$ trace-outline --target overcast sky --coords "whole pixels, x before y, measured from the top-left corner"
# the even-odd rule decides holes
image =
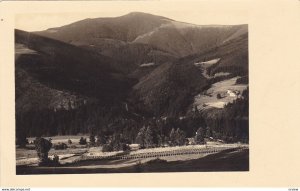
[[[143,12],[166,17],[175,20],[189,23],[202,25],[213,24],[247,24],[247,13],[244,8],[238,5],[238,3],[231,4],[227,3],[222,5],[219,1],[215,6],[213,3],[205,4],[177,4],[165,2],[158,2],[128,3],[124,4],[120,3],[114,4],[108,2],[99,4],[99,6],[93,6],[86,3],[84,8],[82,4],[73,3],[71,9],[69,6],[64,9],[60,8],[59,4],[51,4],[44,6],[35,7],[35,4],[31,4],[26,9],[26,13],[16,14],[15,19],[15,28],[27,31],[37,31],[44,30],[49,28],[62,26],[81,20],[88,18],[113,17],[121,16],[133,12]]]

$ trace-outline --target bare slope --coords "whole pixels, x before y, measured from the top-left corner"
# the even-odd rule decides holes
[[[62,27],[47,29],[49,30],[37,32],[38,34],[59,40],[79,46],[92,47],[97,48],[99,52],[105,51],[117,49],[121,47],[125,44],[130,44],[128,45],[139,43],[150,45],[159,49],[170,53],[174,56],[181,57],[196,53],[208,48],[214,47],[222,44],[222,43],[240,36],[247,33],[247,25],[226,26],[216,25],[201,26],[179,22],[164,17],[143,13],[135,12],[123,16],[111,18],[105,18],[87,19],[80,21]]]

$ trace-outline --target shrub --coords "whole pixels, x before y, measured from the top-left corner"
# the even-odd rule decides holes
[[[94,135],[90,135],[89,139],[90,141],[90,146],[94,146],[95,144],[95,140],[96,142],[95,137]]]
[[[107,140],[107,136],[106,138],[103,134],[98,134],[97,137],[96,145],[98,146],[102,146],[102,145],[106,144]]]
[[[186,137],[184,131],[183,131],[178,128],[177,127],[176,134],[177,138],[176,136],[177,141],[176,139],[177,145],[181,146],[186,144]]]
[[[197,131],[194,139],[196,144],[204,144],[204,141],[205,131],[203,127],[200,127]]]
[[[175,146],[176,144],[176,132],[174,128],[172,128],[172,129],[169,136],[169,141],[171,146]]]
[[[151,160],[146,163],[148,164],[152,164],[163,163],[167,163],[167,160],[162,159],[158,158]]]
[[[178,128],[177,128],[176,132],[174,128],[173,127],[170,133],[170,142],[171,146],[185,145],[186,143],[186,137],[184,131],[183,131]]]
[[[249,83],[249,79],[248,76],[241,76],[243,77],[239,78],[236,80],[236,84],[248,84]]]
[[[112,152],[113,151],[113,147],[109,144],[105,144],[104,146],[103,144],[102,151],[103,152]]]
[[[59,143],[56,145],[54,145],[54,149],[57,150],[64,150],[68,148],[67,144],[63,143]]]
[[[141,161],[139,160],[134,167],[136,173],[137,172],[142,172],[143,171],[143,167]]]
[[[146,128],[144,125],[139,131],[136,138],[136,144],[137,142],[140,146],[140,148],[145,148],[145,138]]]
[[[79,141],[79,144],[82,145],[86,145],[87,143],[86,138],[81,137]]]
[[[68,144],[72,144],[72,142],[70,138],[68,141]]]
[[[49,162],[50,161],[48,157],[48,153],[52,146],[52,145],[51,141],[45,139],[40,137],[37,137],[35,141],[35,148],[37,152],[39,159],[39,166],[47,166]]]
[[[130,151],[130,149],[129,145],[128,145],[124,143],[122,145],[122,150],[125,151]]]
[[[25,148],[28,143],[29,145],[28,138],[27,140],[26,136],[22,135],[19,135],[16,140],[16,144],[20,146],[18,147]]]
[[[58,166],[60,164],[59,161],[59,156],[55,154],[52,161],[50,162],[52,162],[52,166]]]

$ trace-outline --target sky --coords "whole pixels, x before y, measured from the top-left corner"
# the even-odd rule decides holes
[[[143,12],[166,17],[178,21],[201,25],[216,24],[228,25],[235,24],[247,24],[247,14],[245,6],[241,6],[237,3],[231,4],[229,3],[223,4],[219,2],[215,5],[214,3],[193,3],[180,3],[176,3],[163,2],[157,1],[159,2],[144,2],[140,3],[135,2],[129,3],[131,2],[121,3],[123,2],[113,3],[108,2],[104,3],[98,2],[98,4],[90,4],[88,3],[84,4],[73,3],[72,6],[58,6],[61,4],[50,4],[46,6],[36,6],[39,4],[30,4],[30,6],[20,9],[24,13],[19,13],[15,15],[15,28],[27,31],[38,31],[45,30],[49,28],[58,27],[88,18],[113,17],[121,16],[133,12]]]

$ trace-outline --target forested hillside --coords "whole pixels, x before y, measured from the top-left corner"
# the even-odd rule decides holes
[[[192,137],[198,132],[204,138],[211,137],[229,142],[243,141],[248,143],[249,133],[248,35],[247,25],[225,26],[221,25],[201,26],[175,21],[164,17],[141,13],[132,13],[124,16],[113,18],[107,18],[87,19],[61,27],[31,33],[15,29],[15,50],[16,132],[17,140],[25,137],[66,135],[74,135],[81,134],[97,136],[102,139],[110,139],[125,143],[140,143],[142,137],[146,135],[151,137],[152,144],[162,145],[174,137],[179,140]],[[175,144],[184,144],[183,140]]]

